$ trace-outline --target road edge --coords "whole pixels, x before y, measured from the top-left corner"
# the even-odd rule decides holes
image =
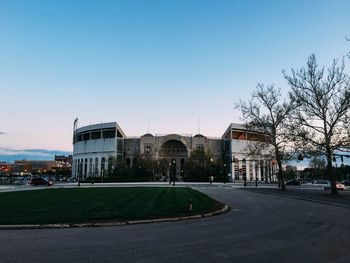
[[[10,230],[31,229],[54,229],[71,228],[94,227],[103,227],[120,226],[140,224],[159,223],[164,222],[168,222],[181,221],[195,219],[205,218],[225,213],[230,211],[230,207],[225,204],[223,208],[215,211],[202,214],[177,217],[163,218],[144,220],[139,220],[119,221],[113,222],[91,223],[69,224],[37,224],[15,225],[0,225],[0,230]]]

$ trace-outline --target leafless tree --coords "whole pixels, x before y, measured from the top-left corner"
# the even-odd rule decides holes
[[[333,194],[337,194],[337,190],[335,186],[335,177],[332,168],[332,156],[335,151],[349,148],[349,122],[350,99],[349,76],[344,73],[344,60],[340,63],[335,59],[327,71],[317,65],[316,59],[316,55],[311,55],[308,59],[306,68],[302,68],[298,70],[291,69],[291,75],[287,75],[284,71],[284,76],[291,88],[290,98],[298,103],[298,111],[294,112],[292,125],[290,130],[293,132],[294,141],[296,145],[302,146],[305,152],[325,157],[327,164],[327,175],[331,182]]]
[[[251,157],[255,158],[259,156],[277,161],[278,169],[278,175],[279,185],[285,191],[285,186],[283,178],[282,165],[289,155],[288,146],[288,136],[287,123],[289,119],[288,117],[295,107],[294,100],[282,100],[281,89],[271,85],[266,86],[262,84],[258,84],[255,90],[248,101],[241,101],[233,106],[242,112],[243,117],[246,121],[249,129],[259,132],[261,135],[265,136],[263,140],[259,139],[248,144],[248,153]]]
[[[309,165],[311,168],[322,169],[326,168],[326,162],[324,158],[317,156],[313,156],[310,160]]]

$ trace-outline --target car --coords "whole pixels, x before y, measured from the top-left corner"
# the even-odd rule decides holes
[[[340,183],[346,186],[350,186],[350,180],[344,180]]]
[[[28,183],[28,180],[25,178],[20,178],[16,179],[13,183],[16,185],[24,185]]]
[[[324,182],[323,186],[325,190],[330,189],[331,189],[331,182],[328,180],[319,180],[323,182]],[[339,190],[344,190],[345,188],[344,184],[337,182],[336,183],[336,189]]]
[[[344,190],[345,189],[345,185],[341,183],[337,182],[336,184],[336,188],[339,190]]]
[[[41,185],[52,186],[53,184],[54,183],[50,180],[48,180],[40,177],[38,178],[32,178],[29,182],[30,185],[34,186]]]
[[[301,183],[301,182],[295,179],[292,179],[287,181],[286,180],[285,185],[300,185]]]

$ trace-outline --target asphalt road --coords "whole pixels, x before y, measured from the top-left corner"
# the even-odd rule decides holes
[[[20,230],[0,230],[0,263],[13,262],[350,262],[350,209],[348,208],[277,196],[252,192],[230,187],[207,187],[203,186],[198,189],[227,204],[231,207],[231,211],[225,214],[208,218],[185,221],[113,227],[58,229]]]

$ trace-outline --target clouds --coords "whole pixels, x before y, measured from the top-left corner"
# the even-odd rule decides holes
[[[53,160],[55,155],[66,155],[71,154],[70,152],[53,150],[41,149],[16,149],[0,147],[0,161],[10,161],[27,159],[28,160]]]
[[[2,135],[7,134],[5,132],[1,132],[0,130],[0,135]]]

